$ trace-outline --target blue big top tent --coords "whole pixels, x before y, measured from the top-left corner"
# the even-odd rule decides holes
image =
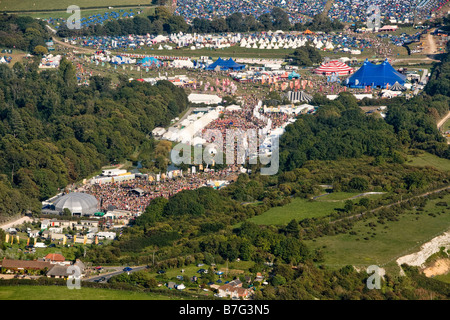
[[[221,68],[219,69],[223,71],[230,70],[241,70],[245,68],[245,65],[238,64],[232,59],[224,60],[219,57],[216,61],[209,65],[204,69],[209,70],[215,70],[217,66]]]
[[[209,65],[204,69],[209,70],[214,70],[218,65],[221,69],[225,64],[225,60],[224,60],[219,57],[216,61]]]
[[[229,59],[225,61],[225,67],[229,69],[235,70],[241,70],[245,68],[245,65],[239,64],[235,62],[232,58],[229,58]]]
[[[368,86],[385,88],[387,85],[391,86],[398,82],[399,84],[404,85],[407,77],[403,75],[395,70],[389,63],[386,59],[383,63],[376,65],[373,64],[366,59],[366,60],[361,68],[345,81],[345,85],[354,88],[364,88]]]

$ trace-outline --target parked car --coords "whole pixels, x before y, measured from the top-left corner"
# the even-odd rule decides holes
[[[101,282],[105,282],[106,280],[106,278],[104,277],[102,277],[99,279],[94,280],[94,282],[100,283]]]
[[[156,272],[159,274],[163,274],[167,272],[164,270],[160,270]]]

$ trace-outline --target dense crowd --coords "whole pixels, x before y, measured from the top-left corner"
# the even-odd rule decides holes
[[[327,14],[333,20],[337,19],[343,22],[351,23],[361,21],[366,22],[367,12],[370,6],[374,5],[379,7],[381,16],[390,20],[392,19],[403,22],[407,21],[412,22],[415,16],[418,19],[430,19],[433,13],[435,13],[450,0],[423,0],[419,1],[415,0],[360,0],[356,1],[352,0],[335,0],[333,5]]]
[[[163,197],[167,198],[183,190],[191,190],[206,186],[209,180],[227,180],[234,173],[238,171],[237,166],[229,166],[225,169],[215,171],[211,170],[185,174],[172,178],[164,177],[159,181],[148,179],[137,179],[129,181],[97,184],[89,184],[81,187],[76,191],[85,192],[94,196],[98,199],[102,210],[107,210],[113,207],[119,210],[125,210],[134,213],[142,213],[149,204],[152,199],[159,197]],[[136,187],[144,191],[143,195],[133,191]]]
[[[194,0],[178,0],[175,14],[183,16],[186,21],[190,22],[195,18],[200,18],[211,19],[215,17],[224,18],[236,12],[240,12],[246,15],[252,15],[258,17],[263,14],[272,12],[273,7],[280,7],[288,14],[292,24],[299,22],[304,23],[308,18],[304,16],[312,17],[322,12],[327,0],[301,0],[297,1],[287,0],[271,0],[267,1],[259,0],[255,1],[251,0],[240,1],[234,0],[217,1],[213,0],[204,0],[200,1]]]
[[[212,19],[216,17],[225,17],[229,16],[235,12],[240,12],[246,15],[252,15],[257,18],[263,14],[270,13],[274,6],[281,8],[288,14],[291,24],[307,22],[312,17],[323,12],[327,0],[302,0],[298,1],[286,0],[260,0],[252,1],[248,0],[244,1],[230,0],[221,1],[211,0],[178,0],[175,14],[183,16],[187,22],[191,22],[195,18],[199,18]],[[430,19],[433,13],[435,13],[445,5],[449,0],[358,0],[335,0],[327,15],[332,19],[348,23],[362,21],[366,21],[367,14],[367,10],[371,5],[375,5],[379,7],[381,11],[381,16],[389,19],[393,19],[404,22],[406,18],[411,22],[415,17],[421,19]]]

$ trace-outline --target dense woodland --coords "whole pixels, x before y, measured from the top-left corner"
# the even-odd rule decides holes
[[[30,17],[19,17],[14,15],[0,14],[0,47],[13,48],[30,52],[33,52],[37,46],[45,46],[45,43],[50,37],[43,21],[37,20]]]
[[[123,81],[113,89],[110,78],[92,77],[89,86],[78,86],[75,77],[75,69],[71,63],[63,59],[59,71],[47,70],[38,71],[37,62],[31,62],[25,65],[17,63],[11,68],[5,65],[0,65],[0,171],[1,175],[0,188],[3,200],[0,205],[1,215],[13,215],[30,210],[35,213],[40,211],[39,201],[55,195],[59,188],[63,188],[68,184],[85,178],[99,170],[102,165],[127,159],[149,161],[154,148],[148,135],[155,126],[164,126],[186,109],[188,104],[186,93],[167,81],[162,81],[154,86],[144,83]],[[140,158],[132,159],[131,154],[137,154]]]

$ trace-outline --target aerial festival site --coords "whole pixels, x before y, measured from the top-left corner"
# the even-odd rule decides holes
[[[299,0],[212,1],[208,0],[157,0],[144,3],[135,0],[81,1],[0,1],[0,13],[0,300],[144,300],[168,305],[163,310],[170,319],[240,317],[252,314],[269,319],[310,307],[308,302],[340,301],[325,309],[336,314],[335,308],[349,308],[342,299],[358,305],[364,300],[383,300],[393,308],[401,300],[450,300],[450,0]]]

